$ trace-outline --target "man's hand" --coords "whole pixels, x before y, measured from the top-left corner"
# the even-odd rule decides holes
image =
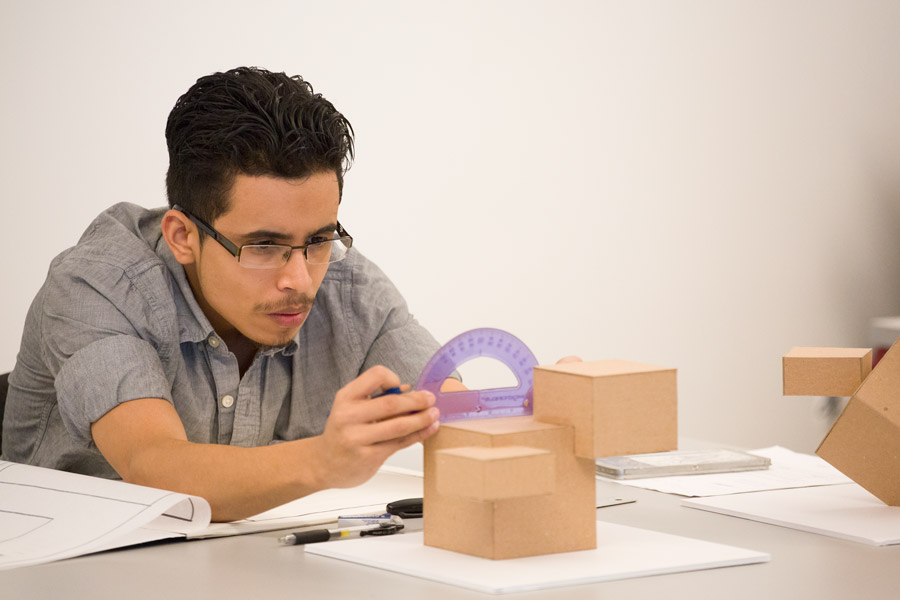
[[[372,476],[386,459],[396,451],[422,441],[435,433],[439,426],[439,413],[432,393],[425,391],[409,391],[410,385],[401,386],[397,375],[385,367],[377,366],[368,370],[348,384],[337,393],[325,430],[315,441],[314,459],[316,477],[323,488],[350,487],[361,484]],[[381,391],[400,386],[403,393],[371,397]]]
[[[558,360],[556,364],[561,364],[577,362],[583,362],[582,358],[573,355],[569,355],[562,358]]]

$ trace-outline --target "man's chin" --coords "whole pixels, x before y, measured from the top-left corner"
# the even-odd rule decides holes
[[[297,336],[301,327],[295,328],[264,331],[257,330],[251,335],[244,333],[245,337],[257,345],[260,349],[271,348],[279,348],[289,345]]]
[[[263,340],[255,340],[261,347],[278,348],[286,346],[292,341],[294,340],[299,332],[300,328],[295,329],[297,330],[280,332],[278,335],[270,336]]]

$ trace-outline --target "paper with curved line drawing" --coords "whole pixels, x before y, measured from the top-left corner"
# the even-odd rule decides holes
[[[181,537],[208,526],[211,514],[209,504],[202,498],[110,480],[4,461],[0,461],[0,570],[43,563],[115,548],[168,538]]]

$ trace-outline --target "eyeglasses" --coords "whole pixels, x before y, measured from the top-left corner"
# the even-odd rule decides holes
[[[197,218],[178,205],[174,205],[173,209],[181,212],[234,256],[242,267],[253,269],[271,269],[278,268],[286,264],[290,258],[293,250],[302,250],[305,260],[310,264],[316,265],[334,263],[344,259],[352,245],[353,239],[338,221],[334,239],[314,242],[305,245],[295,246],[279,244],[246,244],[239,247],[203,221]]]

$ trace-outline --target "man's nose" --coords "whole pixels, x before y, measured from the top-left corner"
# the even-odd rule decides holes
[[[302,250],[298,249],[292,252],[288,260],[280,269],[278,280],[278,289],[285,290],[308,291],[313,282],[309,270],[309,264],[306,259]]]

